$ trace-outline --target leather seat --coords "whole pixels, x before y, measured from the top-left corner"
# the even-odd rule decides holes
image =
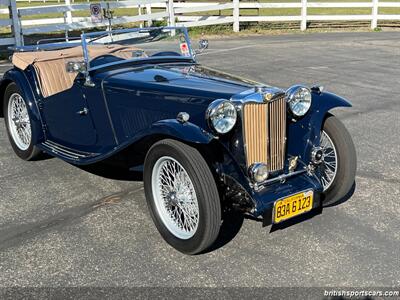
[[[67,61],[71,61],[71,59],[65,59],[61,58],[56,60],[49,61],[45,61],[37,62],[33,64],[35,70],[39,81],[39,86],[44,97],[47,97],[58,93],[71,88],[75,79],[77,75],[76,73],[70,73],[66,71],[66,65]]]

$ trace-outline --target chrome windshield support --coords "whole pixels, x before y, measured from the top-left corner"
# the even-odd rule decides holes
[[[91,80],[89,73],[90,66],[89,63],[89,55],[87,46],[86,35],[87,34],[83,33],[81,35],[81,39],[83,54],[84,61],[85,67],[85,71],[83,72],[85,77],[85,86],[93,87],[94,85]]]

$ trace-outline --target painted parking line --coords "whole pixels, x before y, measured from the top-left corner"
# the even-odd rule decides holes
[[[310,67],[307,67],[307,68],[315,70],[324,69],[329,69],[329,67],[327,66],[314,66]]]
[[[245,45],[247,46],[242,46],[226,49],[214,50],[210,50],[203,53],[197,54],[197,56],[199,56],[205,54],[211,54],[227,52],[239,50],[247,48],[253,48],[256,46],[254,45]]]

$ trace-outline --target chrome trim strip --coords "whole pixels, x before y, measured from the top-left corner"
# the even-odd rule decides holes
[[[53,145],[47,141],[41,144],[50,150],[49,151],[53,152],[53,153],[61,155],[70,159],[77,160],[78,160],[85,157],[77,154],[74,154],[68,151],[64,151],[64,150],[54,145]]]
[[[95,155],[93,153],[89,153],[83,152],[79,153],[75,152],[71,149],[69,149],[52,141],[48,140],[42,144],[56,151],[65,155],[78,158],[82,158],[91,156]]]
[[[106,96],[104,84],[105,80],[112,76],[114,74],[107,75],[109,76],[104,77],[100,84],[101,88],[102,96],[103,94],[103,99],[107,115],[110,126],[114,136],[114,140],[117,146],[118,144],[119,146],[119,141],[117,136],[116,131],[113,120],[111,114],[108,104],[107,98]]]
[[[257,187],[260,188],[272,183],[278,181],[286,180],[288,178],[308,172],[307,171],[307,169],[305,167],[304,169],[292,172],[293,173],[288,173],[269,179],[268,179],[265,181],[257,184]]]

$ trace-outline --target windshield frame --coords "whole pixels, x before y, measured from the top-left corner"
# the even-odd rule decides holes
[[[106,67],[125,63],[130,62],[141,62],[139,61],[148,62],[152,59],[151,57],[143,58],[137,58],[125,59],[121,61],[117,62],[106,63],[98,66],[92,67],[90,65],[90,58],[89,54],[88,45],[97,37],[101,38],[113,34],[120,34],[145,31],[158,30],[170,30],[173,36],[175,35],[175,31],[179,30],[182,33],[189,50],[189,55],[182,57],[174,57],[178,60],[184,58],[187,60],[195,60],[195,52],[192,48],[190,40],[187,29],[185,27],[169,26],[163,26],[161,27],[149,27],[137,28],[123,29],[107,31],[102,31],[86,33],[81,33],[81,42],[83,53],[84,62],[86,66],[86,71],[87,75],[91,71]],[[152,58],[156,60],[168,58],[173,58],[169,56],[160,56]]]

